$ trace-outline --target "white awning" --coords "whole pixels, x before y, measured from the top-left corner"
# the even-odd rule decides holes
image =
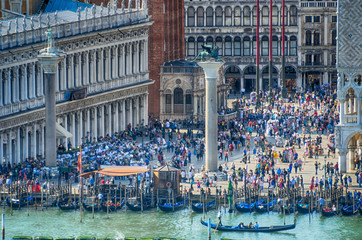
[[[63,127],[58,123],[56,123],[56,138],[68,138],[72,137],[72,134]]]

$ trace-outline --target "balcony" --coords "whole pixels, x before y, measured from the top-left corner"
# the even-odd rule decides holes
[[[356,115],[345,115],[344,118],[344,123],[351,124],[357,124],[357,120],[358,116]]]
[[[307,8],[324,8],[328,7],[329,8],[337,8],[337,1],[313,1],[315,2],[307,1],[301,1],[300,3],[300,7]]]

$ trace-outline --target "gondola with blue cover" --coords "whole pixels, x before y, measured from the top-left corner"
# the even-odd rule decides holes
[[[20,199],[10,199],[12,200],[6,199],[5,201],[9,207],[12,207],[14,209],[19,209],[23,207],[26,207],[29,203],[29,205],[33,204],[34,196],[32,195],[26,198]]]
[[[268,211],[268,203],[266,203],[262,204],[264,203],[256,205],[255,210],[256,212],[260,213],[264,213]],[[273,211],[272,210],[276,202],[276,200],[272,200],[274,201],[269,202],[269,211]]]
[[[296,207],[297,207],[297,211],[300,213],[306,214],[310,212],[312,213],[314,210],[314,209],[312,206],[309,210],[310,205],[309,207],[309,203],[303,203],[299,202]]]
[[[354,206],[352,205],[348,205],[342,208],[342,214],[345,216],[349,216],[354,215],[359,212],[358,211],[358,210],[361,206],[362,208],[362,200],[354,204]]]
[[[100,211],[100,205],[98,203],[94,203],[93,205],[93,203],[89,204],[83,203],[83,209],[84,209],[89,212],[93,212],[93,208],[95,213],[96,212]]]
[[[255,206],[263,203],[265,201],[262,199],[257,202],[253,203],[250,204],[246,203],[235,204],[235,208],[240,212],[253,212],[255,208]]]
[[[188,199],[181,201],[176,203],[173,205],[169,203],[162,204],[158,204],[159,209],[166,212],[170,212],[179,210],[185,207],[188,203]]]
[[[209,209],[210,210],[216,207],[216,200],[213,200],[209,202],[204,205],[204,203],[199,203],[201,202],[195,203],[193,203],[192,206],[192,210],[196,212],[201,213],[205,211],[206,213]]]

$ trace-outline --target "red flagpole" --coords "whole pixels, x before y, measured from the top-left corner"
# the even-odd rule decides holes
[[[272,100],[272,80],[273,82],[272,75],[272,0],[269,0],[269,89],[270,103]]]
[[[282,97],[285,98],[286,98],[285,73],[285,0],[282,0],[282,66],[281,73],[282,91]]]
[[[260,17],[259,0],[257,0],[256,11],[256,16],[257,20],[256,25],[256,99],[256,108],[257,110],[260,105],[260,94],[259,96],[260,88],[260,83],[259,78],[260,80],[259,71],[260,53],[260,38],[259,33]]]

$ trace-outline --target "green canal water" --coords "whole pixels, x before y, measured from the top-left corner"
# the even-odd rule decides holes
[[[10,210],[1,208],[0,212],[6,214],[6,239],[11,239],[12,236],[19,235],[31,236],[74,237],[82,236],[109,237],[123,237],[123,236],[140,238],[151,237],[170,237],[186,239],[207,239],[208,233],[208,228],[200,224],[200,219],[203,214],[193,213],[188,209],[172,213],[157,212],[156,209],[142,213],[137,213],[129,211],[125,212],[124,209],[116,213],[109,214],[109,220],[106,213],[96,213],[93,220],[92,214],[85,212],[83,215],[83,223],[80,223],[80,216],[79,211],[68,212],[64,212],[55,208],[49,208],[43,211],[35,210],[30,210],[28,215],[27,210],[14,210],[11,216]],[[358,215],[350,217],[339,217],[325,218],[318,214],[313,214],[309,222],[309,215],[303,215],[297,214],[297,225],[295,229],[283,232],[275,233],[248,233],[226,232],[215,232],[212,229],[212,239],[219,239],[223,238],[234,239],[275,239],[279,240],[286,239],[362,239],[362,216]],[[260,226],[279,225],[283,225],[283,216],[275,213],[263,214],[223,213],[223,225],[236,225],[240,222],[248,223],[258,221]],[[205,218],[210,218],[214,224],[217,218],[217,210],[209,212]],[[286,216],[286,224],[291,224],[293,221],[293,215]]]

